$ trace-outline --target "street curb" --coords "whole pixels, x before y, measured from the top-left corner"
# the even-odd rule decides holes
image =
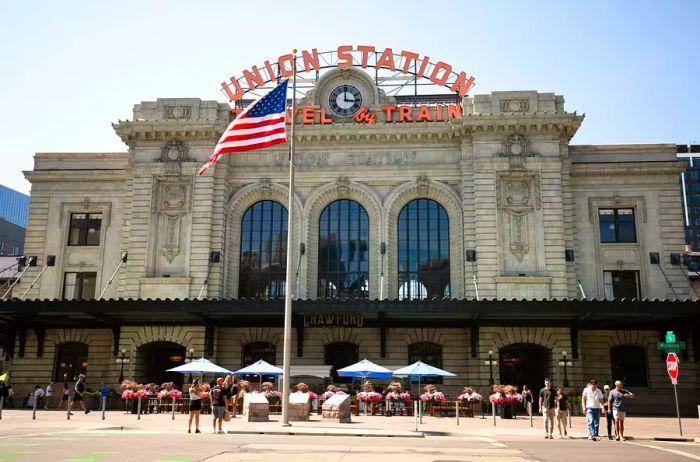
[[[334,428],[289,427],[285,428],[270,429],[268,428],[252,429],[228,430],[227,434],[260,434],[283,435],[320,436],[335,436],[358,437],[383,437],[406,438],[424,438],[424,432],[398,431],[386,431],[374,429],[368,429],[356,428],[358,429]]]

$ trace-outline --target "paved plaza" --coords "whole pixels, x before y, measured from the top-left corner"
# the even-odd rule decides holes
[[[203,416],[200,425],[203,434],[186,434],[187,416],[176,413],[174,422],[169,414],[143,415],[139,421],[135,415],[112,411],[102,420],[99,411],[86,415],[76,412],[69,422],[62,411],[37,411],[37,420],[32,420],[32,411],[4,410],[0,423],[0,461],[160,461],[165,462],[222,461],[386,461],[388,456],[405,462],[420,461],[548,461],[633,460],[637,462],[656,462],[668,460],[700,460],[700,445],[691,440],[700,435],[699,419],[683,419],[684,435],[692,441],[658,441],[653,438],[678,438],[677,420],[670,418],[630,418],[628,424],[628,441],[623,443],[612,441],[591,442],[586,439],[585,420],[581,417],[574,417],[568,439],[543,440],[537,417],[532,428],[526,417],[510,420],[497,419],[495,429],[491,418],[461,418],[458,426],[455,418],[424,417],[417,434],[413,417],[354,417],[351,424],[330,423],[312,415],[311,422],[298,422],[289,427],[282,427],[276,415],[270,423],[246,423],[240,417],[223,424],[227,434],[213,434],[210,416]]]

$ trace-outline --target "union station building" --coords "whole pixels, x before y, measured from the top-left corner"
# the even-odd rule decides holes
[[[700,326],[687,275],[679,260],[685,244],[676,144],[614,145],[570,145],[585,116],[566,110],[563,95],[533,91],[504,91],[459,98],[454,94],[389,95],[367,71],[339,67],[321,74],[298,100],[294,209],[288,210],[288,145],[225,156],[203,176],[196,175],[233,115],[228,104],[191,98],[169,98],[135,104],[131,118],[112,125],[128,150],[115,153],[36,153],[34,169],[24,173],[33,186],[24,254],[37,257],[37,265],[28,267],[9,299],[0,302],[0,341],[6,357],[2,365],[18,394],[86,372],[88,386],[117,385],[121,374],[142,383],[184,379],[163,371],[201,355],[233,371],[260,358],[281,365],[286,265],[294,267],[292,379],[319,389],[329,382],[342,383],[335,370],[364,358],[394,369],[420,359],[458,375],[434,381],[451,397],[467,384],[485,393],[492,381],[539,389],[546,376],[576,395],[592,377],[601,385],[619,379],[640,395],[635,413],[672,412],[673,391],[658,344],[669,329],[688,345],[680,356],[680,399],[684,411],[692,412],[700,386],[698,359]],[[287,231],[291,231],[294,259],[286,262]],[[287,230],[287,213],[294,213],[294,230]],[[358,110],[376,118],[358,120]]]

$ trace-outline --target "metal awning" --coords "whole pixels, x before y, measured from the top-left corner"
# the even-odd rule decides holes
[[[332,365],[291,365],[290,372],[291,377],[300,377],[304,376],[311,377],[324,378],[331,377]]]

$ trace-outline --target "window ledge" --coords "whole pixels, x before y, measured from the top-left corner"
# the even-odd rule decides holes
[[[543,276],[499,276],[495,278],[497,283],[508,284],[551,284],[551,277]]]

